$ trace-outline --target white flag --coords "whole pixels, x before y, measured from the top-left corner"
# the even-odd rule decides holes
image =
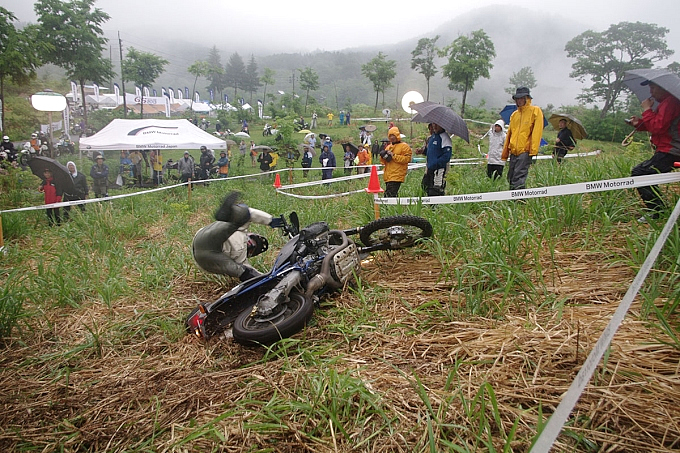
[[[135,86],[135,93],[136,97],[141,97],[142,95],[141,89],[137,86]]]
[[[165,113],[167,118],[170,118],[170,98],[166,96],[164,97],[165,101]]]
[[[77,86],[75,82],[73,81],[71,81],[71,88],[73,99],[74,105],[77,105],[78,96],[77,93]]]
[[[148,98],[149,96],[150,98],[150,92],[148,87],[144,87],[144,96]]]
[[[95,100],[98,104],[99,100],[99,87],[95,82],[94,87],[94,92]]]
[[[117,106],[121,105],[120,93],[120,89],[117,83],[114,83],[114,92],[116,104]]]

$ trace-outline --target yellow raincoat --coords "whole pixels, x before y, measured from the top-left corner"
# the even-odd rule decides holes
[[[384,171],[383,178],[384,182],[404,182],[408,169],[408,165],[411,161],[412,157],[412,151],[409,145],[400,141],[396,143],[389,145],[386,149],[393,153],[393,157],[389,162],[381,157],[380,160],[384,167]],[[388,130],[388,135],[395,135],[396,137],[400,137],[400,132],[397,127],[393,127]]]
[[[502,160],[508,160],[509,154],[518,155],[528,151],[530,156],[536,156],[538,153],[542,136],[544,121],[542,110],[537,106],[531,106],[531,99],[527,97],[525,105],[518,108],[510,117],[509,127],[501,156]]]

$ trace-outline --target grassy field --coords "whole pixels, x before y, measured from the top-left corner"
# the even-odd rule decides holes
[[[212,213],[227,192],[239,189],[246,203],[275,215],[297,211],[303,224],[324,219],[337,228],[363,225],[375,217],[370,194],[305,201],[274,192],[270,178],[253,177],[215,182],[193,190],[190,202],[185,187],[88,206],[83,216],[76,210],[67,224],[50,228],[42,210],[2,215],[7,254],[0,256],[0,298],[5,336],[0,355],[0,451],[129,452],[418,452],[527,451],[582,365],[648,253],[664,223],[637,224],[642,205],[633,189],[509,202],[380,208],[382,216],[406,213],[427,217],[434,226],[434,238],[417,248],[399,252],[380,252],[362,269],[357,286],[323,301],[307,330],[268,349],[245,348],[223,337],[205,344],[184,333],[184,318],[198,302],[213,301],[236,281],[199,272],[191,259],[190,246],[194,232],[212,220]],[[680,301],[680,232],[676,226],[639,295],[552,451],[680,451],[680,352],[678,308]],[[561,167],[544,160],[531,167],[528,188],[629,176],[631,168],[649,154],[638,146],[628,147],[585,141],[579,143],[579,151],[603,150],[599,156],[569,159]],[[488,181],[483,165],[451,167],[447,195],[507,190],[507,181]],[[4,185],[3,206],[41,205],[41,194]],[[298,189],[300,195],[332,194],[366,187],[366,179]],[[285,239],[261,226],[252,227],[270,239],[270,250],[252,261],[257,268],[266,269]],[[412,172],[399,194],[417,197],[422,172]],[[455,158],[480,156],[474,145],[456,145]],[[673,206],[680,197],[678,186],[662,186],[665,199]],[[357,134],[338,128],[329,132],[336,143]],[[300,172],[294,172],[295,183],[303,180]]]

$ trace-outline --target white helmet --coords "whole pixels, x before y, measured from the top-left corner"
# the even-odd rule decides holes
[[[32,133],[31,136],[32,138],[36,138],[37,137],[37,133]]]
[[[6,135],[4,136],[3,137],[3,141],[9,141],[9,137]]]

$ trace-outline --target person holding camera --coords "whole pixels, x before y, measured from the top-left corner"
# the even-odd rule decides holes
[[[650,140],[655,151],[651,158],[641,163],[632,169],[631,177],[671,172],[675,161],[680,161],[680,101],[663,88],[651,81],[646,80],[640,84],[649,86],[651,97],[645,100],[641,104],[643,111],[641,118],[633,116],[626,122],[633,126],[639,131],[648,131],[651,135]],[[637,187],[638,192],[646,207],[648,214],[639,218],[638,222],[647,224],[648,218],[657,219],[665,205],[658,191],[658,185]],[[654,100],[658,101],[658,106],[653,110]]]
[[[384,167],[383,179],[385,183],[385,188],[384,197],[397,197],[400,186],[404,182],[408,168],[408,165],[411,161],[412,155],[412,151],[409,145],[401,141],[401,133],[397,127],[393,126],[388,131],[388,137],[390,144],[380,152],[380,160]]]

